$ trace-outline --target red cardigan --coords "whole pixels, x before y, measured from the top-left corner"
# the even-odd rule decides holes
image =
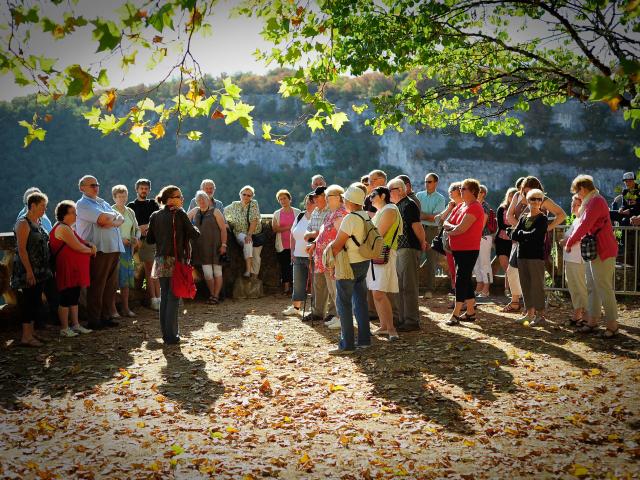
[[[596,238],[598,257],[602,260],[617,256],[618,249],[618,245],[613,233],[613,227],[610,220],[608,204],[604,198],[597,193],[587,204],[580,218],[576,220],[579,223],[567,241],[567,246],[572,247],[582,239],[588,233],[595,234]]]

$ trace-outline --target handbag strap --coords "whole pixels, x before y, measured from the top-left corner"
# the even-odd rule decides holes
[[[174,256],[176,262],[178,262],[179,261],[177,253],[176,229],[175,220],[176,215],[176,211],[175,211],[173,212],[172,213],[172,224],[173,234]],[[191,253],[191,249],[189,248],[185,248],[186,254],[186,263],[190,263]]]

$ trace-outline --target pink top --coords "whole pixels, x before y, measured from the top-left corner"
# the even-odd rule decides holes
[[[294,222],[295,218],[295,213],[292,209],[288,212],[281,211],[279,218],[279,226],[283,227],[287,227],[286,231],[281,232],[281,237],[282,245],[283,249],[291,249],[291,237],[290,230]]]
[[[596,238],[598,256],[603,260],[617,256],[618,249],[618,245],[615,238],[609,214],[609,208],[605,199],[597,193],[586,205],[582,215],[576,220],[577,225],[567,240],[567,247],[572,247],[580,242],[583,237],[589,233],[594,234]],[[576,248],[580,248],[578,244]]]
[[[316,240],[316,246],[314,252],[314,271],[317,273],[321,273],[327,271],[322,261],[322,255],[327,245],[337,237],[337,231],[334,225],[335,220],[342,218],[348,213],[343,204],[333,212],[330,212],[325,218],[323,225],[324,227]]]
[[[450,236],[450,246],[453,251],[479,250],[482,234],[484,219],[484,211],[480,202],[476,201],[468,205],[464,203],[460,204],[452,213],[448,220],[451,224],[456,225],[460,224],[466,214],[470,214],[474,216],[475,220],[468,230],[459,235]]]

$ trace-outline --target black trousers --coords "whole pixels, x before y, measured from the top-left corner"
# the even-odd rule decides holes
[[[291,249],[285,249],[281,252],[277,252],[277,256],[280,267],[281,277],[281,283],[292,283],[293,279],[293,271],[291,263]]]
[[[44,321],[46,314],[42,300],[45,282],[39,282],[33,286],[20,289],[17,293],[17,299],[21,314],[21,320],[23,324],[33,322],[37,324],[44,324]]]
[[[473,269],[479,255],[479,250],[466,250],[462,251],[453,251],[452,254],[454,258],[456,266],[456,275],[455,288],[456,302],[462,302],[475,298],[472,277]]]

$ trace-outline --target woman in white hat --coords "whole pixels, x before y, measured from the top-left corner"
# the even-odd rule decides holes
[[[370,261],[360,255],[358,245],[353,241],[353,237],[360,242],[364,241],[365,229],[365,222],[370,221],[368,215],[362,208],[365,198],[365,192],[353,183],[342,196],[348,213],[342,221],[336,239],[332,245],[333,254],[337,255],[342,249],[346,250],[350,265],[353,271],[353,279],[336,279],[337,294],[336,303],[337,311],[341,324],[341,336],[339,348],[328,352],[335,355],[343,355],[352,354],[355,350],[353,315],[355,313],[358,329],[358,347],[365,348],[371,345],[370,327],[369,322],[366,279]]]

